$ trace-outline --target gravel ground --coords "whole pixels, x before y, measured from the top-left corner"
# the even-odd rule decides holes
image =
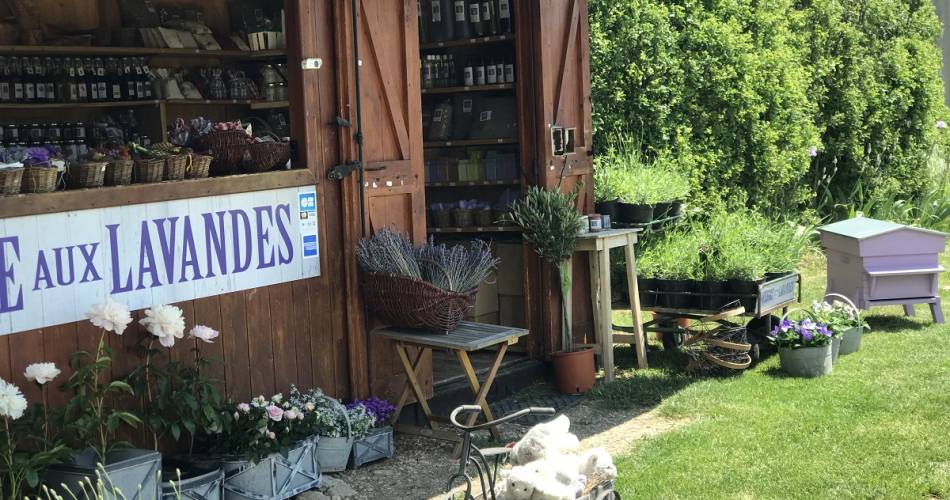
[[[397,434],[395,438],[396,453],[393,459],[335,475],[356,490],[359,498],[374,499],[426,499],[445,498],[444,492],[446,480],[457,470],[458,461],[452,458],[453,444],[422,437]],[[582,448],[603,447],[615,456],[626,452],[634,441],[667,431],[684,423],[659,417],[649,409],[616,411],[599,408],[593,402],[585,401],[565,411],[572,423],[571,429],[582,441]],[[516,441],[529,427],[516,424],[504,424],[501,429],[503,443]]]

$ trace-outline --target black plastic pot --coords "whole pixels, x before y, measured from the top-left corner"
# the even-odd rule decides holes
[[[661,301],[665,307],[684,309],[692,307],[693,297],[689,295],[668,294],[666,295],[661,295]],[[689,292],[693,284],[692,280],[672,279],[668,280],[660,280],[660,287],[663,292]]]
[[[656,292],[659,280],[652,278],[638,278],[638,287],[641,307],[653,307],[657,305],[658,299]]]
[[[667,217],[677,217],[682,214],[683,201],[675,201],[671,203],[669,212]]]
[[[737,295],[741,305],[745,308],[747,313],[754,313],[756,309],[757,297],[749,295],[752,294],[757,294],[758,285],[763,280],[758,280],[754,281],[750,280],[731,279],[727,281],[727,291]]]
[[[785,271],[783,272],[769,272],[765,274],[766,281],[770,281],[776,279],[787,276],[793,272],[791,271]]]
[[[595,212],[602,215],[609,215],[612,220],[618,220],[620,209],[620,203],[618,198],[613,200],[605,201],[595,203]]]
[[[719,310],[722,305],[723,305],[725,297],[719,296],[701,296],[700,299],[702,309],[707,310]],[[723,293],[727,283],[720,281],[702,281],[700,284],[700,291],[704,293],[715,293],[713,294]]]
[[[623,223],[636,224],[643,224],[650,223],[653,219],[653,206],[644,204],[636,204],[622,203],[619,204],[619,221]]]
[[[653,219],[656,220],[664,219],[668,217],[672,206],[672,202],[662,202],[654,204],[654,210]]]

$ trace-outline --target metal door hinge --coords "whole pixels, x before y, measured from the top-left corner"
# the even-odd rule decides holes
[[[301,60],[301,70],[317,70],[321,68],[323,64],[322,58],[306,58]]]
[[[335,166],[327,175],[329,180],[341,180],[350,175],[355,171],[362,169],[362,164],[359,162],[349,160],[343,164]]]

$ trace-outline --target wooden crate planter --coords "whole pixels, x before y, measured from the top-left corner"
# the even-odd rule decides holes
[[[914,304],[929,304],[935,322],[943,323],[939,292],[939,275],[944,269],[939,264],[939,254],[944,251],[947,234],[935,231],[860,217],[820,227],[821,245],[827,254],[827,293],[836,293],[849,298],[861,309],[884,305],[903,305],[906,313],[911,316]]]
[[[228,500],[283,500],[315,488],[321,483],[321,472],[315,451],[318,439],[314,437],[300,443],[288,452],[286,457],[280,454],[272,454],[257,462],[237,459],[220,461],[220,465],[226,475],[223,485],[223,499]]]
[[[363,465],[380,460],[391,458],[394,453],[393,428],[389,426],[375,429],[364,438],[354,441],[350,458],[350,468],[357,468]]]
[[[150,500],[160,497],[161,455],[153,450],[125,449],[112,452],[107,456],[108,464],[99,470],[104,487],[101,493],[101,500]],[[70,498],[74,495],[78,498],[85,498],[85,494],[79,484],[89,480],[95,485],[99,479],[97,475],[97,459],[93,450],[89,449],[74,455],[71,462],[52,466],[45,473],[43,483],[50,489],[57,492],[61,497]]]

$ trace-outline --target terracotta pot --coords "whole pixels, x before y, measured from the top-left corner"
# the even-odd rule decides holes
[[[583,394],[592,388],[595,382],[594,352],[590,348],[573,352],[559,352],[552,355],[555,373],[556,386],[561,394]]]

